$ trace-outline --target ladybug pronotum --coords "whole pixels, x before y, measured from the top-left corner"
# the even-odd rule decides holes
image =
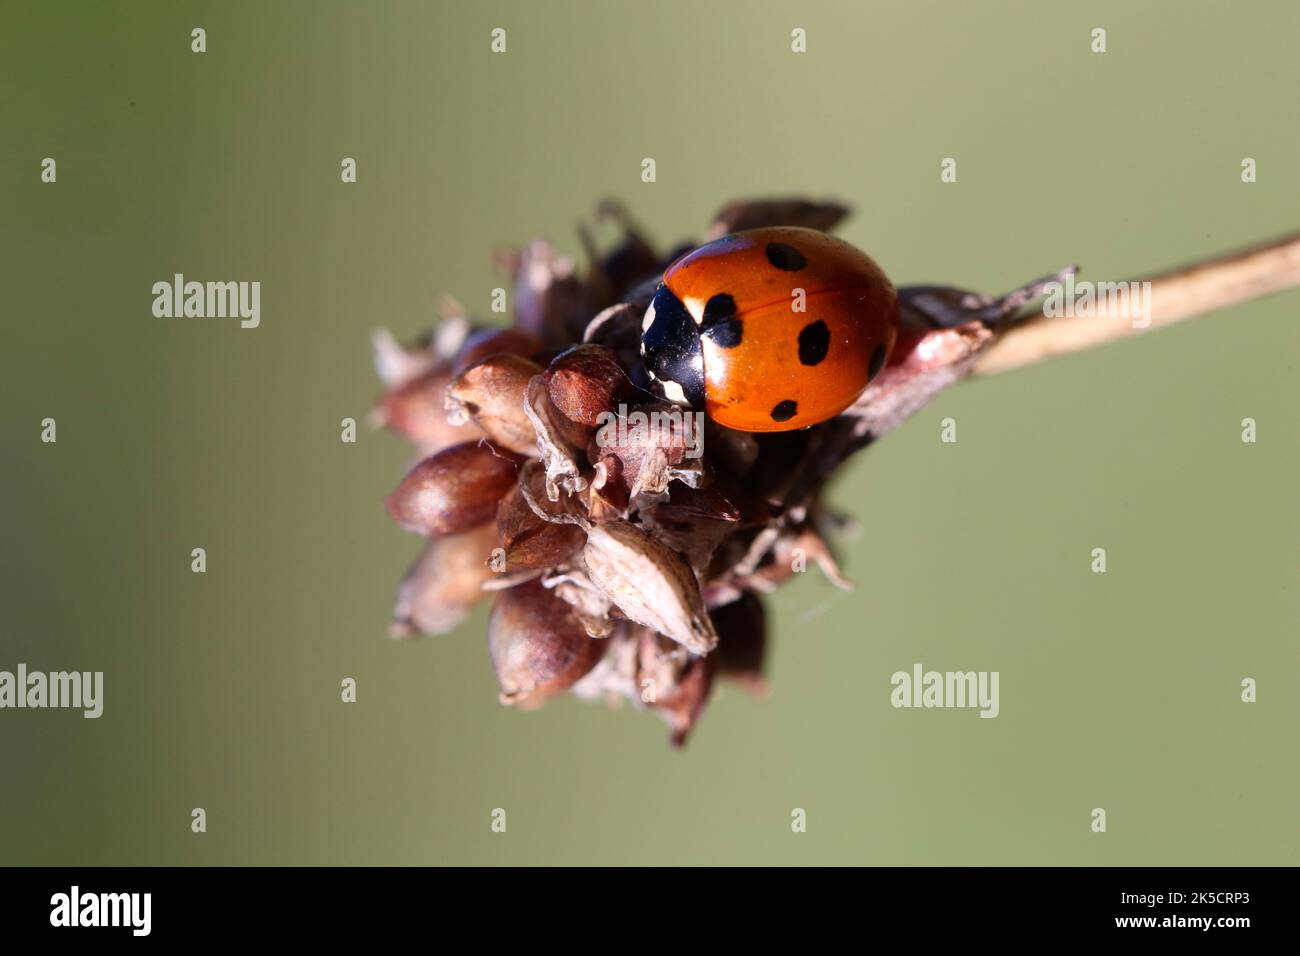
[[[817,424],[837,415],[853,403],[888,360],[899,329],[898,295],[886,276],[870,257],[843,241],[812,229],[786,227],[757,229],[729,235],[694,250],[668,267],[643,320],[641,351],[647,371],[668,400],[704,411],[721,425],[748,432],[788,431]]]

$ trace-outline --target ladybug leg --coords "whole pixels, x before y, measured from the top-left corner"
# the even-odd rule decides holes
[[[1051,285],[1064,282],[1066,278],[1077,273],[1077,266],[1070,266],[1058,272],[1041,278],[1001,296],[996,297],[945,286],[903,286],[898,289],[902,322],[904,326],[920,329],[950,329],[976,320],[988,326],[995,326],[1016,314],[1027,304],[1042,295]]]

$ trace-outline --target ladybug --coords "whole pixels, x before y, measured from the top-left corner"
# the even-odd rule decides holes
[[[642,322],[641,352],[646,370],[667,400],[705,412],[720,425],[747,432],[775,432],[804,428],[832,418],[852,404],[886,363],[897,339],[900,318],[897,292],[874,260],[848,243],[818,231],[792,226],[741,231],[701,246],[675,261],[665,272]]]

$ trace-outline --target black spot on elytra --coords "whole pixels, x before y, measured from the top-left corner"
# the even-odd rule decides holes
[[[869,360],[868,377],[869,381],[875,378],[885,363],[886,357],[886,350],[883,343],[876,346]]]
[[[784,422],[789,420],[794,417],[797,412],[797,402],[788,399],[780,402],[772,409],[770,415],[773,420],[779,422]]]
[[[825,359],[830,345],[830,333],[825,321],[817,320],[805,326],[798,335],[798,348],[800,363],[806,366],[815,366]]]
[[[775,267],[783,271],[797,271],[802,269],[807,265],[807,261],[803,254],[793,247],[782,243],[768,243],[765,249],[766,255],[770,263]]]
[[[703,329],[702,336],[707,338],[721,348],[730,349],[736,347],[741,343],[743,335],[743,325],[742,320],[733,318],[716,325]]]
[[[654,295],[653,304],[655,315],[650,327],[642,333],[642,352],[646,367],[657,380],[675,382],[681,387],[688,402],[695,408],[703,407],[704,398],[703,364],[699,329],[681,301],[667,286],[661,284]]]
[[[735,316],[738,311],[733,297],[729,294],[720,293],[711,297],[707,302],[703,311],[702,324],[706,326],[719,323]]]
[[[736,317],[737,308],[733,297],[725,292],[711,297],[705,305],[701,326],[701,334],[722,348],[733,348],[741,344],[743,333],[742,321]]]

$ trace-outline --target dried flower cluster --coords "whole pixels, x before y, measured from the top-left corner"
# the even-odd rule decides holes
[[[585,275],[542,239],[497,257],[514,279],[512,327],[477,327],[446,299],[441,323],[426,342],[404,349],[382,331],[375,336],[376,365],[387,387],[374,418],[410,441],[421,456],[387,501],[395,522],[429,541],[398,589],[393,636],[444,633],[457,625],[477,600],[493,597],[487,644],[504,703],[529,708],[563,692],[614,703],[625,699],[661,715],[679,746],[698,720],[717,677],[761,691],[766,627],[761,599],[811,560],[836,584],[847,587],[825,539],[841,520],[821,506],[821,489],[846,457],[897,425],[969,369],[1002,320],[1037,294],[1041,282],[996,299],[944,287],[900,288],[905,328],[889,364],[852,408],[833,420],[801,431],[758,435],[729,430],[709,421],[694,435],[691,418],[652,394],[638,360],[642,317],[663,268],[690,247],[657,252],[616,206],[606,204],[597,218],[616,223],[622,235],[612,250],[600,253],[588,232],[581,232],[591,263]],[[848,211],[836,204],[780,200],[733,203],[716,215],[705,240],[750,227],[791,225],[830,230]]]

